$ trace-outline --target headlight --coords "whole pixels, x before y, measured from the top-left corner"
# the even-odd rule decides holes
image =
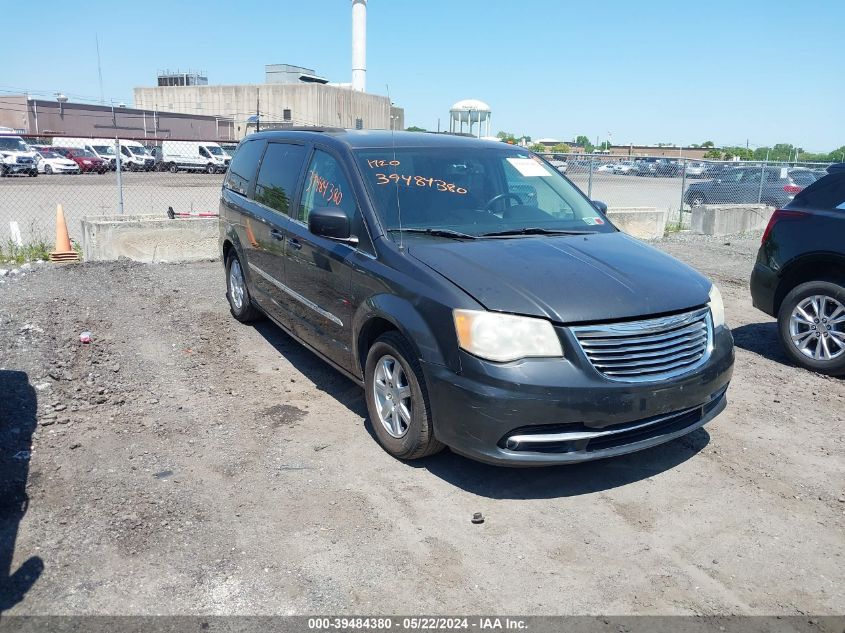
[[[505,362],[527,357],[562,357],[563,353],[560,342],[551,323],[544,319],[525,317],[482,311],[456,309],[452,312],[459,345],[463,349],[472,354],[492,361]]]
[[[716,285],[712,285],[709,295],[709,306],[712,317],[714,329],[725,325],[725,314],[724,305],[721,293]]]

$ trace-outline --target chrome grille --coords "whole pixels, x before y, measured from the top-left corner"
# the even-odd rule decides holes
[[[712,347],[712,324],[709,307],[686,313],[646,320],[599,325],[579,326],[571,328],[585,354],[597,371],[612,380],[630,382],[655,381],[680,375],[698,367],[706,361]]]

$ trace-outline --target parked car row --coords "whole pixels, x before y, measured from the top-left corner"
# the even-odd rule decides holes
[[[52,144],[29,144],[19,135],[0,129],[0,176],[14,175],[63,174],[96,173],[102,174],[117,169],[118,160],[123,171],[169,171],[175,173],[181,171],[216,173],[225,172],[231,159],[231,143],[227,149],[216,142],[164,141],[159,145],[146,146],[136,140],[119,140],[119,157],[115,139],[55,137]]]
[[[820,174],[812,170],[803,168],[769,167],[737,167],[721,171],[719,176],[705,181],[690,183],[684,194],[685,203],[694,208],[706,204],[747,203],[761,203],[769,206],[778,207],[785,205],[792,201],[796,194],[820,178]]]

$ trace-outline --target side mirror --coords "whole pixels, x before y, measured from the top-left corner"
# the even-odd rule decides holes
[[[308,221],[309,231],[315,235],[349,243],[357,243],[357,238],[350,236],[351,229],[349,220],[345,212],[338,207],[317,207],[310,212]]]
[[[596,200],[591,200],[593,205],[603,216],[607,216],[608,206],[605,202]]]

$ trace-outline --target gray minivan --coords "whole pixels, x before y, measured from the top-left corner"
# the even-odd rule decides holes
[[[402,460],[424,457],[444,448],[487,462],[514,465],[560,464],[614,456],[660,444],[700,428],[724,409],[735,356],[719,289],[689,266],[618,231],[604,214],[605,206],[592,201],[546,161],[520,147],[444,134],[326,129],[296,129],[252,134],[239,144],[223,183],[220,210],[220,238],[231,313],[241,322],[266,317],[364,389],[370,421],[381,445]]]

